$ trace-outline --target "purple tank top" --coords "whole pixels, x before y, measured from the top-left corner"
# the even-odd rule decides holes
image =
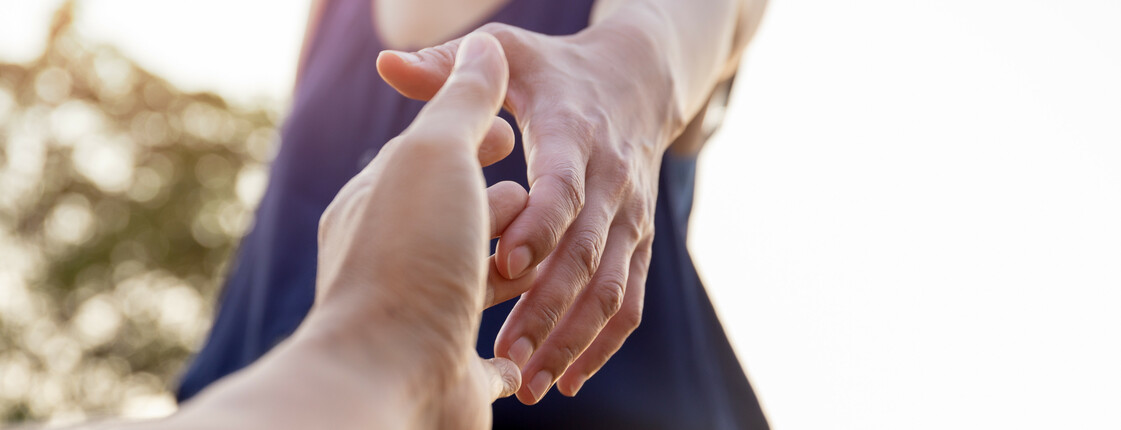
[[[424,104],[401,97],[377,76],[375,60],[382,47],[373,25],[370,0],[329,0],[312,40],[291,111],[282,130],[281,146],[271,169],[271,179],[250,233],[244,238],[222,294],[214,326],[204,346],[188,368],[178,392],[181,400],[187,399],[212,382],[253,362],[294,331],[310,308],[314,295],[318,218],[341,186],[375,156],[383,144],[404,130]],[[571,399],[553,391],[535,406],[524,406],[513,398],[499,400],[494,407],[494,428],[574,429],[767,429],[767,422],[710,303],[686,249],[685,232],[692,200],[694,159],[667,155],[663,161],[655,224],[656,230],[642,322],[614,358]],[[558,35],[575,33],[587,27],[593,0],[511,0],[488,20],[506,23],[540,33]],[[483,171],[489,184],[511,179],[526,186],[525,163],[519,135],[515,153]],[[512,301],[484,312],[478,348],[483,357],[492,354],[492,342],[512,305]]]

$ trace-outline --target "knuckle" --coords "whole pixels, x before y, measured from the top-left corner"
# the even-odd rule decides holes
[[[633,222],[639,230],[640,237],[652,235],[654,230],[654,219],[653,214],[649,214],[645,212],[640,215],[638,215],[633,218]]]
[[[563,312],[549,305],[541,305],[534,307],[533,314],[537,317],[536,321],[544,325],[545,332],[551,331],[559,322]]]
[[[583,209],[585,202],[584,183],[582,171],[571,163],[566,162],[555,166],[547,176],[554,180],[559,188],[558,191],[568,207],[567,216],[574,217]]]
[[[633,170],[630,161],[622,151],[610,150],[603,154],[601,162],[601,169],[611,178],[620,182],[620,185],[631,185],[631,171]]]
[[[557,132],[574,141],[582,147],[587,148],[606,140],[608,135],[609,123],[605,112],[600,108],[594,107],[590,108],[570,106],[562,109],[555,113]]]
[[[590,274],[595,272],[598,267],[604,244],[600,233],[590,230],[585,232],[577,232],[570,240],[569,244],[570,250],[568,254],[571,259],[573,264],[580,268],[585,279],[590,278]]]
[[[652,229],[654,214],[650,201],[644,198],[639,197],[637,198],[632,198],[628,204],[629,208],[626,212],[626,220],[628,224],[631,224],[642,232],[644,236],[648,231]]]
[[[612,275],[603,281],[603,282],[595,291],[595,298],[604,316],[609,318],[615,316],[620,310],[622,306],[625,294],[625,282],[622,278]]]
[[[644,220],[639,217],[627,217],[622,221],[613,227],[619,229],[619,234],[632,243],[638,243],[645,234],[646,228]]]
[[[613,150],[605,150],[598,154],[596,164],[597,181],[604,182],[609,185],[610,197],[617,201],[629,198],[634,195],[635,182],[632,173],[632,168],[630,163],[621,152]]]
[[[544,215],[545,228],[541,230],[541,234],[533,238],[538,241],[537,245],[540,249],[544,249],[552,250],[561,241],[564,234],[567,216],[563,215],[556,211],[549,211]]]
[[[560,182],[561,190],[570,206],[570,215],[574,217],[577,214],[583,209],[586,202],[585,200],[584,183],[582,176],[575,167],[569,166],[561,170],[562,179]]]
[[[642,218],[640,225],[641,229],[641,237],[647,242],[645,246],[647,250],[651,247],[651,242],[655,234],[655,224],[653,216],[651,216]]]
[[[593,106],[584,110],[582,118],[587,127],[591,132],[593,136],[600,140],[606,140],[612,127],[611,117],[607,112],[605,108],[597,106]]]
[[[594,106],[583,110],[581,119],[584,127],[584,131],[591,138],[590,142],[594,144],[600,144],[614,140],[612,131],[613,127],[609,114],[602,107]],[[628,158],[624,152],[618,152],[617,156],[620,161],[625,160]],[[625,148],[621,146],[614,146],[618,148]]]
[[[559,374],[578,358],[582,352],[580,348],[571,344],[564,344],[558,346],[555,353],[557,361],[554,363],[556,368],[552,370],[556,370],[555,374]]]
[[[640,326],[642,319],[642,313],[640,309],[627,309],[618,314],[613,318],[621,318],[621,323],[626,330],[628,335]]]
[[[549,139],[578,148],[582,156],[586,157],[597,143],[605,141],[608,137],[606,119],[602,119],[597,108],[586,108],[573,102],[560,102],[539,106],[533,116],[549,119],[531,124],[530,133],[535,137]],[[561,95],[557,94],[548,98],[555,99]]]
[[[632,199],[624,203],[623,211],[616,218],[612,224],[612,236],[617,235],[626,239],[631,243],[640,245],[644,238],[648,237],[652,232],[654,227],[653,222],[653,215],[648,215],[644,208],[648,204],[640,199]]]

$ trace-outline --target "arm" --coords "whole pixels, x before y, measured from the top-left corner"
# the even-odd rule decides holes
[[[625,55],[630,46],[621,42],[629,38],[644,39],[643,44],[662,54],[662,58],[644,61],[661,63],[662,73],[667,73],[674,89],[672,101],[681,119],[691,119],[707,100],[715,85],[735,73],[743,52],[759,25],[767,0],[719,0],[697,1],[659,0],[598,0],[593,10],[589,32],[610,31],[621,37],[601,37],[609,46],[605,48]]]
[[[529,284],[508,281],[487,270],[487,245],[491,237],[499,236],[524,205],[526,192],[514,183],[499,183],[487,189],[480,168],[507,156],[514,146],[511,127],[496,116],[506,87],[506,64],[499,45],[491,36],[477,36],[463,45],[464,54],[448,83],[402,135],[388,143],[376,159],[342,188],[321,219],[315,305],[296,333],[256,363],[208,388],[174,415],[164,420],[128,424],[104,424],[86,428],[126,428],[155,430],[200,429],[383,429],[490,428],[490,403],[497,398],[512,394],[520,382],[515,364],[503,359],[482,360],[474,347],[483,307],[525,291]]]
[[[510,63],[510,85],[504,105],[516,118],[524,139],[530,188],[528,205],[500,239],[495,257],[499,273],[513,280],[539,266],[538,280],[515,306],[495,342],[495,355],[509,358],[520,366],[525,384],[517,394],[524,404],[537,403],[555,382],[562,394],[573,395],[620,347],[641,320],[645,284],[654,234],[654,218],[662,154],[698,112],[718,81],[729,76],[761,13],[762,1],[599,0],[590,27],[572,36],[547,36],[502,24],[488,24],[475,31],[493,34],[503,45]],[[448,75],[459,40],[413,53],[395,52],[378,58],[381,76],[406,97],[428,100]]]

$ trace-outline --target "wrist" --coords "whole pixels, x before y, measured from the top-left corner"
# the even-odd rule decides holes
[[[673,66],[678,62],[674,57],[676,50],[672,48],[675,43],[663,30],[669,23],[664,11],[646,2],[632,2],[594,17],[592,25],[574,36],[576,43],[602,60],[601,65],[607,67],[624,81],[630,90],[625,97],[614,97],[610,99],[632,104],[625,109],[629,112],[645,112],[649,125],[643,134],[656,138],[660,150],[664,151],[676,136],[685,128],[687,115],[686,97],[682,92],[680,68]]]
[[[425,386],[410,383],[398,367],[389,367],[375,354],[360,358],[360,351],[345,346],[353,339],[340,339],[301,329],[253,365],[219,381],[186,404],[175,414],[162,421],[160,429],[270,428],[277,429],[327,428],[343,429],[374,428],[397,429],[420,428],[413,424],[424,420],[430,397],[417,395]]]
[[[293,354],[299,357],[319,357],[331,366],[352,375],[355,382],[368,387],[384,387],[400,393],[410,399],[422,400],[430,397],[432,389],[436,384],[431,357],[419,352],[402,330],[388,330],[387,327],[398,327],[402,325],[402,321],[393,321],[394,315],[390,312],[378,312],[367,309],[366,314],[356,318],[350,310],[332,307],[313,310],[291,339]]]
[[[290,339],[278,347],[270,367],[263,370],[274,375],[263,379],[283,378],[287,381],[274,389],[260,387],[261,396],[275,401],[261,402],[269,416],[279,418],[277,428],[309,428],[302,426],[285,427],[281,424],[304,421],[307,411],[316,411],[309,416],[328,415],[335,424],[319,422],[325,428],[374,428],[401,429],[416,428],[415,424],[423,420],[433,397],[432,387],[414,358],[412,364],[389,340],[355,334],[361,328],[326,324],[318,318],[310,318]],[[292,404],[295,410],[278,414],[274,405]]]

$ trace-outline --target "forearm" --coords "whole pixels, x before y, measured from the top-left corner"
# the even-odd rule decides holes
[[[679,132],[707,101],[714,86],[734,72],[741,53],[754,32],[765,5],[766,0],[714,0],[692,1],[668,0],[598,0],[593,11],[591,32],[610,30],[615,34],[629,36],[614,38],[623,57],[641,45],[659,55],[643,59],[654,64],[637,65],[646,70],[662,72],[661,78],[669,81],[671,91],[668,95],[676,115],[675,131]]]
[[[406,380],[400,366],[375,363],[381,359],[353,350],[354,339],[340,339],[327,336],[307,336],[299,334],[282,344],[256,364],[222,380],[182,407],[176,414],[160,420],[131,422],[106,422],[77,427],[72,430],[122,429],[127,430],[189,430],[266,428],[279,430],[319,428],[348,429],[352,428],[411,429],[425,420],[424,396],[417,391],[420,387]]]
[[[360,348],[360,341],[373,342],[366,338],[356,338],[353,333],[337,331],[333,333],[300,331],[256,364],[221,381],[184,406],[179,413],[153,429],[167,430],[190,429],[262,428],[283,429],[330,428],[334,429],[367,428],[406,429],[424,412],[420,404],[427,397],[419,391],[422,387],[408,379],[409,368],[395,364],[400,358],[382,357]],[[314,330],[328,324],[312,324]]]

